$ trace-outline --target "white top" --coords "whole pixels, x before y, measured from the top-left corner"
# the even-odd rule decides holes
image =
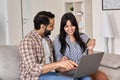
[[[46,64],[50,63],[50,50],[47,42],[45,38],[44,39],[43,37],[42,42],[44,48],[45,54],[45,62]]]

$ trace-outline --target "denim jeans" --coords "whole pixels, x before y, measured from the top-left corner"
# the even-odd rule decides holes
[[[91,80],[89,76],[81,77],[83,78],[76,79],[65,76],[59,75],[55,72],[50,72],[42,75],[40,75],[39,80]]]

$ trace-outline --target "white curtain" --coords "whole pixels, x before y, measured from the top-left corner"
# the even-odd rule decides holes
[[[112,52],[111,49],[112,51],[111,47],[112,49],[111,45],[112,47],[112,38],[114,37],[113,32],[112,25],[110,20],[110,16],[107,12],[103,12],[102,16],[102,20],[101,31],[103,38],[104,36],[105,44],[104,51],[107,52]]]

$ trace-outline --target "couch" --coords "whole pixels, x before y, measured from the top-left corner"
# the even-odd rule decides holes
[[[19,62],[18,53],[19,55],[18,46],[16,45],[2,45],[4,46],[0,46],[0,80],[20,80],[19,77],[19,69],[18,71]],[[120,71],[120,63],[119,59],[120,61],[120,56],[115,54],[111,54],[105,53],[101,62],[101,64],[99,68],[100,70],[106,73],[109,79],[110,80],[120,80],[120,73],[119,75]]]
[[[2,45],[4,46],[0,46],[0,80],[19,80],[19,72],[18,68],[19,64],[18,49],[18,46],[16,45],[12,45],[14,46],[10,45],[9,46],[7,45]]]
[[[101,64],[99,68],[101,71],[105,72],[109,79],[110,80],[120,80],[120,55],[115,54],[111,53],[105,53],[102,59]]]

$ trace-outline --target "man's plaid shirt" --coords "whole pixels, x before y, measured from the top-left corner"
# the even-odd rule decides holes
[[[20,54],[19,53],[20,61],[20,66],[19,64],[20,70],[20,79],[23,80],[38,80],[41,73],[42,66],[44,65],[45,61],[45,56],[44,49],[42,43],[42,37],[34,30],[32,31],[24,38],[23,39],[20,44],[19,48]],[[52,43],[50,39],[46,37],[45,39],[47,40],[50,50],[51,60],[52,63],[53,61],[53,52],[52,54],[53,50]]]

